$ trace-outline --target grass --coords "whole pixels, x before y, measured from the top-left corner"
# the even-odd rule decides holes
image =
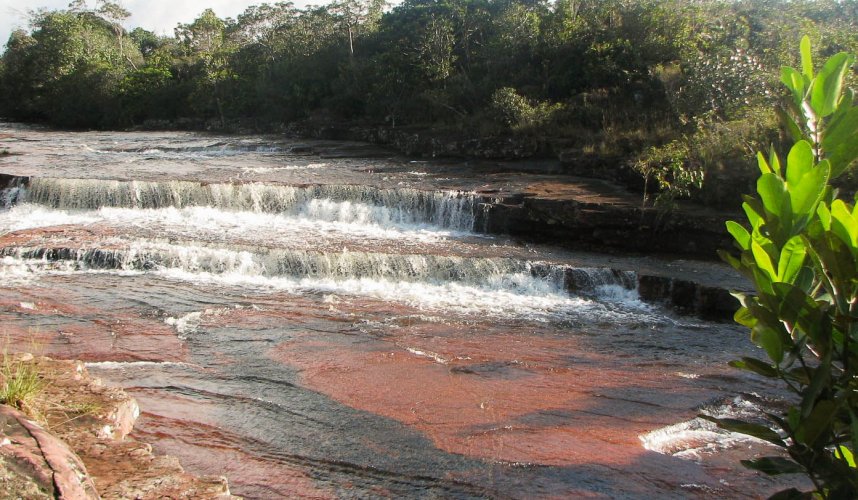
[[[10,405],[22,410],[32,407],[32,403],[38,398],[44,387],[44,383],[34,363],[16,359],[4,351],[2,363],[0,367],[0,377],[2,377],[2,384],[0,384],[0,403]]]

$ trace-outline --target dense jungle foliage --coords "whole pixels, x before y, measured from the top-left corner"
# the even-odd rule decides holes
[[[598,169],[611,178],[610,166],[623,165],[650,180],[650,190],[661,191],[663,199],[692,194],[707,203],[735,205],[735,198],[724,200],[724,185],[754,186],[753,152],[780,140],[772,104],[782,92],[777,85],[779,67],[796,64],[792,48],[803,33],[810,36],[816,56],[823,58],[840,51],[858,52],[858,0],[554,0],[406,0],[390,9],[383,0],[343,0],[319,7],[296,8],[290,3],[253,5],[235,19],[223,19],[207,9],[190,23],[176,26],[174,36],[159,36],[142,28],[124,29],[129,14],[116,2],[75,0],[66,10],[33,11],[30,30],[13,32],[0,59],[0,116],[18,121],[37,121],[68,128],[112,128],[148,125],[274,130],[286,123],[341,124],[427,131],[440,137],[500,137],[538,144],[532,151],[579,160],[596,159]],[[854,68],[847,76],[847,84],[858,80]]]

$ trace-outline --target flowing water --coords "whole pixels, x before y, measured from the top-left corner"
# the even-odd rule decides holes
[[[269,137],[222,137],[177,133],[63,133],[3,125],[0,131],[11,134],[0,145],[18,154],[0,158],[0,173],[11,175],[0,199],[0,320],[11,348],[34,349],[51,356],[86,360],[91,371],[137,397],[143,412],[133,436],[153,444],[156,451],[176,455],[191,472],[228,476],[232,492],[252,498],[293,497],[623,497],[754,496],[777,487],[741,469],[736,461],[766,446],[715,429],[695,415],[757,413],[764,382],[731,370],[725,362],[752,353],[745,332],[730,325],[679,316],[637,297],[636,281],[642,271],[725,273],[718,265],[579,253],[522,245],[481,233],[481,199],[475,192],[488,178],[462,174],[467,168],[386,158],[348,158],[361,146],[327,142],[297,143]]]

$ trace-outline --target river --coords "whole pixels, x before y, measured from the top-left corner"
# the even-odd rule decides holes
[[[6,174],[0,214],[0,316],[7,348],[86,361],[89,371],[135,396],[143,411],[132,436],[153,444],[156,452],[176,455],[190,472],[228,476],[232,492],[249,498],[302,497],[540,498],[593,497],[751,497],[776,491],[778,486],[743,469],[737,460],[771,450],[761,443],[715,429],[696,415],[702,412],[722,416],[754,414],[770,389],[766,382],[727,367],[728,360],[756,353],[742,328],[673,313],[638,296],[637,276],[655,269],[664,274],[697,272],[741,284],[726,268],[715,263],[578,252],[525,244],[482,232],[480,189],[499,185],[507,189],[531,175],[508,171],[503,178],[477,174],[461,162],[413,162],[361,144],[169,132],[60,132],[0,123],[0,146],[14,154],[0,156],[0,174]]]

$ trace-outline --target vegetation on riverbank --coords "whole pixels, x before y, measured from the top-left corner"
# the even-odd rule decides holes
[[[768,157],[757,155],[761,175],[757,182],[757,197],[747,197],[743,207],[747,215],[747,224],[727,223],[740,251],[739,257],[723,252],[723,257],[755,284],[755,294],[737,294],[743,306],[736,315],[736,321],[750,328],[752,340],[768,354],[769,363],[746,357],[734,365],[766,377],[780,379],[795,395],[786,412],[768,414],[770,426],[727,419],[712,419],[728,429],[758,437],[784,449],[790,457],[764,457],[742,462],[767,474],[805,473],[815,486],[812,496],[790,488],[772,498],[858,498],[858,470],[854,456],[858,446],[858,348],[858,207],[839,197],[838,191],[829,183],[853,168],[858,157],[858,112],[851,89],[843,87],[844,77],[856,60],[853,54],[837,53],[815,72],[808,37],[802,40],[800,69],[783,67],[780,78],[789,91],[788,105],[781,116],[788,131],[796,140],[784,162],[773,149]]]
[[[9,354],[4,351],[0,365],[0,404],[7,404],[21,410],[28,409],[32,410],[33,403],[40,394],[44,384],[38,372],[33,364]]]
[[[41,121],[64,127],[126,127],[148,123],[218,128],[237,123],[261,130],[274,130],[293,122],[413,129],[441,137],[504,137],[540,145],[525,150],[565,156],[570,161],[596,161],[610,169],[629,163],[664,194],[661,199],[692,195],[710,205],[731,206],[735,199],[726,199],[724,185],[736,184],[735,192],[749,191],[753,183],[753,152],[780,140],[770,103],[781,94],[776,85],[779,66],[796,63],[789,49],[799,33],[810,33],[817,56],[858,51],[858,4],[855,0],[763,1],[703,0],[590,1],[568,0],[408,0],[387,11],[383,0],[343,0],[324,6],[299,9],[288,3],[250,7],[235,19],[223,19],[207,9],[191,23],[177,25],[174,36],[159,36],[140,27],[128,32],[122,25],[130,14],[114,2],[77,0],[64,10],[33,12],[30,31],[13,32],[0,62],[0,116],[23,121]]]

